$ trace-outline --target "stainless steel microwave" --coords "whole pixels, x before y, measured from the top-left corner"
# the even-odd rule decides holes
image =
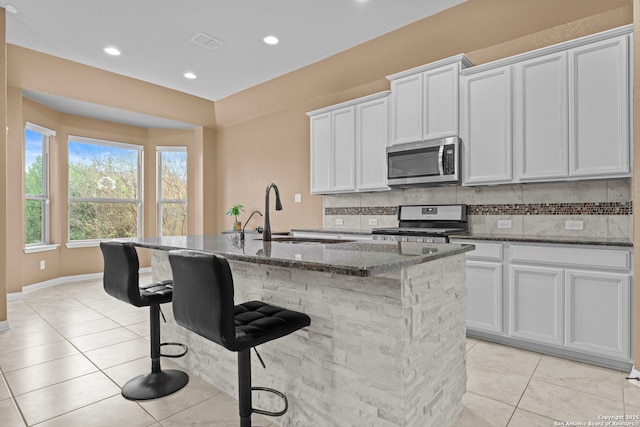
[[[392,187],[398,187],[429,186],[451,184],[459,184],[461,179],[460,168],[460,141],[458,137],[443,138],[412,143],[394,145],[387,148],[388,185]]]

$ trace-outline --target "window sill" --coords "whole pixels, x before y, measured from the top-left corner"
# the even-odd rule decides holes
[[[57,248],[61,245],[57,244],[41,244],[39,245],[27,246],[23,248],[23,250],[25,254],[41,252],[57,250]]]
[[[77,248],[98,247],[101,241],[97,240],[95,241],[84,241],[72,242],[68,242],[65,244],[66,248],[72,248],[70,249]]]
[[[93,240],[75,241],[66,243],[65,246],[70,249],[78,248],[99,247],[100,243],[104,241],[118,241],[125,242],[133,240],[129,238],[123,238],[121,239],[113,239]]]

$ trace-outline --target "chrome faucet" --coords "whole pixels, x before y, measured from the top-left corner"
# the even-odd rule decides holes
[[[278,187],[272,182],[266,189],[265,200],[264,228],[263,233],[263,241],[271,241],[271,232],[269,214],[269,195],[272,188],[275,190],[276,198],[276,204],[275,209],[278,211],[282,210],[282,205],[280,199]]]
[[[258,214],[261,216],[263,215],[258,211],[256,210],[252,212],[248,219],[245,223],[240,234],[240,240],[243,241],[245,240],[245,229],[247,225],[251,219],[253,215],[257,213]]]

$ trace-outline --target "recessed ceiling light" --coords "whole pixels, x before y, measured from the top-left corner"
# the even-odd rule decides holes
[[[6,4],[4,7],[6,11],[11,13],[14,14],[18,13],[18,9],[14,5],[10,4]]]
[[[105,52],[110,55],[117,56],[121,54],[121,53],[117,48],[113,47],[108,47],[104,49]]]
[[[191,72],[187,72],[183,74],[184,77],[188,79],[195,79],[197,78],[196,74],[195,74]]]
[[[275,45],[279,43],[279,41],[277,37],[270,35],[263,38],[264,43],[271,45]]]

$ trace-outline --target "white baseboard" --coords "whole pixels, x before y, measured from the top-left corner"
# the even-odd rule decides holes
[[[0,321],[0,331],[10,330],[10,326],[8,320],[4,320],[6,321]]]
[[[70,276],[65,276],[29,285],[23,287],[21,292],[7,294],[7,301],[19,300],[24,298],[24,294],[38,290],[58,285],[64,283],[74,282],[88,280],[100,279],[103,277],[103,273],[89,273],[91,274],[86,274]],[[140,268],[139,273],[152,273],[152,268],[150,267]]]

